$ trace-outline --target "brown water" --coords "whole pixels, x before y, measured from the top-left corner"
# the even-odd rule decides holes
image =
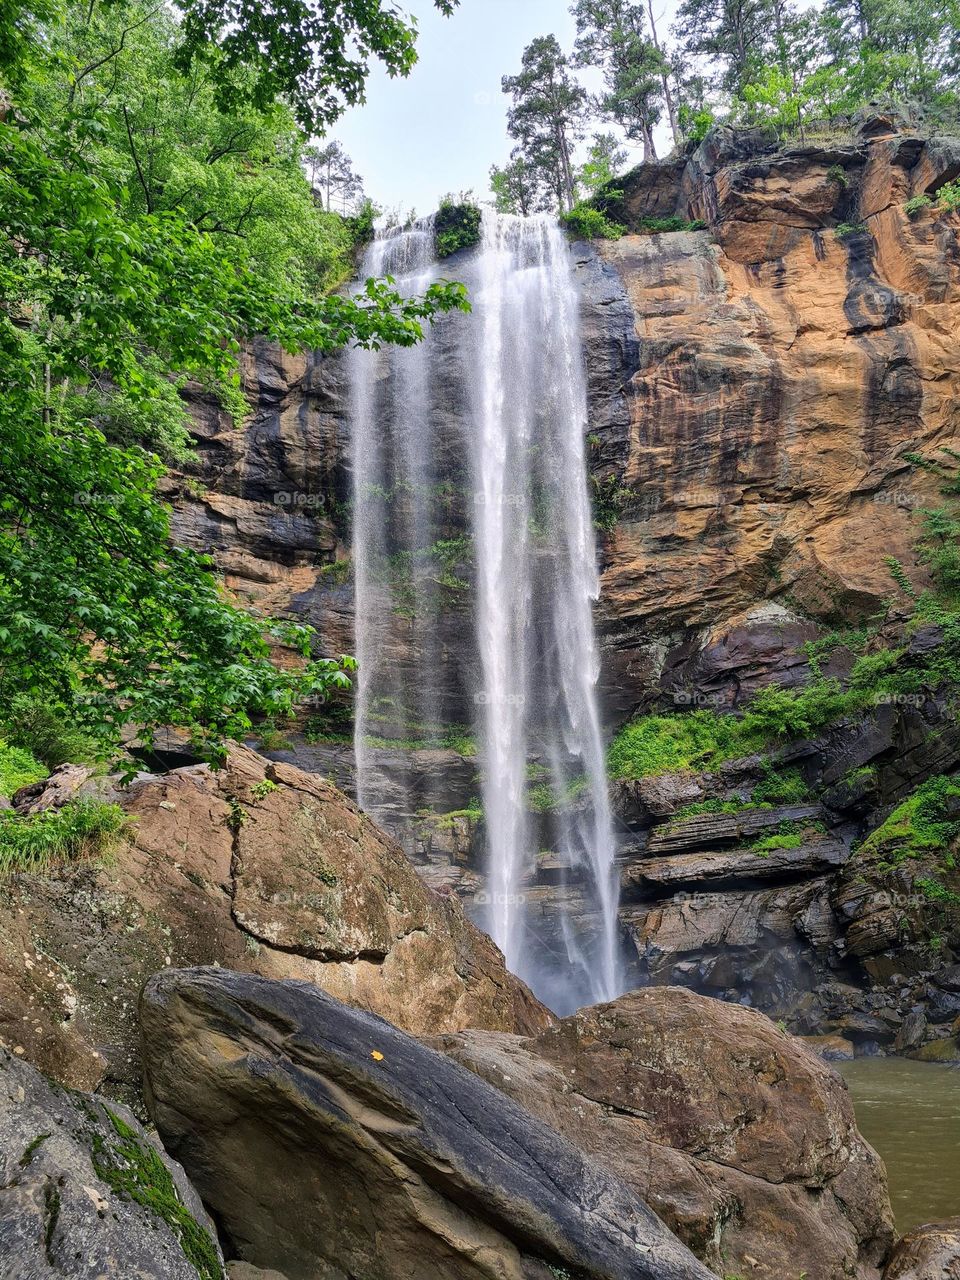
[[[898,1228],[901,1234],[925,1222],[960,1215],[960,1068],[891,1058],[864,1058],[836,1064],[847,1083],[854,1102],[858,1127],[884,1161],[888,1174],[891,1200]]]

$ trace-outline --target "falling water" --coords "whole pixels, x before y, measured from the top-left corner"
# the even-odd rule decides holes
[[[613,997],[621,990],[613,832],[596,695],[599,661],[591,619],[598,581],[584,449],[587,403],[573,270],[565,237],[551,218],[510,218],[486,212],[478,251],[458,258],[453,274],[469,287],[473,314],[444,318],[417,348],[353,356],[353,440],[357,649],[360,666],[356,729],[360,802],[387,820],[411,785],[398,754],[370,750],[379,708],[423,721],[442,720],[462,698],[474,713],[479,741],[488,878],[482,922],[503,950],[508,964],[556,1009]],[[438,575],[415,570],[429,564],[438,535],[449,537],[451,518],[473,537],[468,624],[473,630],[470,658],[437,679],[442,603],[427,587]],[[432,227],[426,223],[375,241],[366,260],[365,274],[393,274],[402,292],[417,292],[444,273],[432,260]],[[563,913],[557,937],[544,941],[540,909],[528,891],[540,858],[552,861],[564,888],[583,894],[592,927],[586,930]],[[384,568],[400,557],[414,566],[406,642],[397,633],[397,595]],[[459,512],[439,511],[433,493],[454,457],[462,468]]]

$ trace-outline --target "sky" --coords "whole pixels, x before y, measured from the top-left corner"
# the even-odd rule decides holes
[[[369,79],[366,105],[350,110],[329,134],[342,143],[364,180],[366,193],[382,206],[425,214],[433,210],[442,194],[472,189],[479,199],[489,199],[489,167],[502,163],[509,157],[510,143],[505,131],[507,98],[500,89],[501,76],[519,71],[523,49],[536,36],[554,33],[567,53],[572,47],[576,27],[568,11],[570,0],[463,0],[451,18],[443,18],[429,0],[401,0],[401,7],[417,17],[419,61],[407,79],[390,79],[378,67]],[[633,150],[632,163],[639,161],[639,150]]]

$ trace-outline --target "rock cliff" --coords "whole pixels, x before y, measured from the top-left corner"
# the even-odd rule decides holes
[[[929,582],[917,548],[920,513],[941,503],[942,478],[927,463],[960,446],[960,216],[941,207],[903,207],[960,175],[960,139],[926,136],[899,120],[876,115],[787,149],[758,131],[720,129],[689,154],[627,174],[617,215],[631,230],[618,240],[574,245],[590,391],[589,455],[601,549],[602,592],[597,614],[603,659],[601,686],[610,733],[639,712],[741,712],[759,689],[803,687],[817,671],[845,680],[855,658],[836,638],[869,627],[922,664],[944,639],[934,629],[904,634],[909,595]],[[959,1055],[954,1008],[936,979],[960,943],[956,885],[931,878],[929,865],[850,853],[927,779],[950,776],[960,760],[951,697],[926,686],[922,694],[897,695],[753,759],[617,784],[624,888],[622,917],[636,978],[673,982],[760,1005],[805,1033],[840,1032],[859,1048],[896,1045],[902,1021],[918,1005],[936,1011],[910,1050]],[[349,396],[342,358],[293,359],[259,346],[246,357],[253,416],[238,432],[198,398],[200,467],[173,490],[178,536],[214,552],[232,587],[258,606],[312,621],[328,653],[351,649]],[[411,792],[393,797],[391,826],[430,883],[455,888],[470,903],[482,889],[483,833],[475,759],[458,743],[388,740],[373,748],[406,761]],[[756,831],[703,822],[665,834],[685,808],[747,806],[772,769],[800,776],[805,816],[774,803]],[[319,717],[308,742],[293,728],[275,756],[351,784],[349,708]],[[474,661],[470,615],[458,601],[445,612],[436,687],[450,724],[470,724],[463,673]],[[547,858],[527,886],[546,946],[555,940],[557,894],[564,893],[583,930],[592,928],[574,880],[561,888]],[[401,665],[420,642],[417,626],[401,617],[390,639],[392,660]],[[451,456],[448,500],[451,538],[470,527]],[[920,885],[936,882],[943,892],[933,913]],[[650,234],[665,218],[692,229]],[[785,823],[787,845],[761,848]],[[815,671],[809,646],[826,644]]]

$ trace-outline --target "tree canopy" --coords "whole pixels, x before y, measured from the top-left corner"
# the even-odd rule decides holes
[[[245,342],[263,336],[291,351],[416,342],[436,312],[466,305],[462,286],[441,282],[421,298],[403,299],[389,282],[370,281],[357,297],[326,292],[352,270],[355,226],[315,202],[302,167],[305,138],[293,108],[268,91],[257,59],[242,60],[244,8],[222,10],[234,42],[219,53],[214,36],[187,61],[183,54],[198,31],[137,0],[22,6],[3,1],[0,31],[17,30],[0,59],[9,94],[0,128],[0,486],[0,707],[26,695],[55,705],[109,749],[123,726],[183,725],[214,759],[224,735],[242,733],[254,714],[287,712],[299,699],[347,682],[351,661],[314,653],[311,628],[256,617],[228,600],[207,557],[171,544],[168,512],[158,490],[166,459],[189,455],[188,420],[180,391],[188,378],[218,395],[226,413],[244,414],[238,357]],[[300,90],[328,114],[363,88],[357,69],[332,56],[315,64]],[[394,21],[377,3],[317,8],[315,15],[342,10],[370,33],[366,49],[381,53]],[[272,657],[276,642],[295,648],[303,661],[279,666]],[[410,69],[408,51],[394,69]]]

